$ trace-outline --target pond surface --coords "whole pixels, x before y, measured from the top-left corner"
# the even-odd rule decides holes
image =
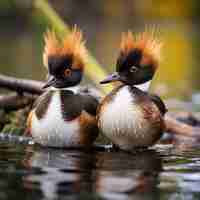
[[[41,149],[32,145],[25,145],[2,141],[0,144],[0,200],[14,199],[18,199],[22,200],[27,199],[49,199],[109,199],[121,200],[132,199],[146,199],[150,200],[161,199],[200,199],[200,148],[192,149],[185,151],[175,149],[171,146],[158,146],[153,149],[135,153],[117,152],[98,150],[92,150],[88,152],[81,150]]]

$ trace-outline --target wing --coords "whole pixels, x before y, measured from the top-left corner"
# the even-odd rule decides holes
[[[45,92],[40,96],[38,98],[35,102],[33,106],[35,109],[36,114],[39,120],[40,119],[43,117],[47,110],[53,94],[53,91],[47,91]]]
[[[80,94],[81,104],[82,102],[83,108],[86,111],[90,114],[94,116],[96,116],[98,104],[99,104],[99,100],[95,97],[91,95],[88,95]]]
[[[79,93],[80,94],[74,94],[73,92],[66,90],[62,90],[61,95],[62,110],[64,119],[69,120],[71,120],[75,118],[81,114],[82,110],[84,110],[88,112],[90,114],[94,116],[96,115],[97,105],[98,107],[98,102],[97,98],[96,98],[91,95],[87,94],[83,94]]]
[[[148,94],[150,98],[156,105],[159,109],[163,116],[167,111],[168,111],[164,103],[160,97],[154,94]]]
[[[63,117],[64,120],[69,121],[73,120],[74,119],[80,115],[82,111],[83,107],[81,98],[77,95],[75,95],[72,91],[68,90],[61,90],[60,94],[61,102],[61,109]]]

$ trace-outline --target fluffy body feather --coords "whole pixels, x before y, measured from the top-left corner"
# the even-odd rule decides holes
[[[37,105],[32,111],[30,115],[30,119],[28,121],[29,127],[29,131],[35,142],[43,146],[56,147],[76,147],[84,145],[91,145],[97,135],[97,130],[95,116],[92,116],[84,110],[81,111],[80,115],[73,119],[74,120],[67,121],[64,119],[62,113],[63,113],[62,109],[61,94],[62,90],[53,90],[51,100],[48,105],[46,112],[42,118],[38,118],[36,113],[38,108]]]
[[[123,86],[113,90],[110,95],[106,96],[102,102],[99,108],[98,120],[98,124],[100,128],[104,135],[110,139],[111,141],[122,149],[126,150],[130,150],[136,147],[145,147],[153,145],[157,139],[161,137],[163,126],[163,122],[161,114],[157,106],[152,102],[148,96],[144,96],[143,92],[135,88],[132,91],[131,86]],[[142,95],[142,98],[140,100],[138,95]]]
[[[72,146],[75,144],[80,143],[80,139],[79,135],[80,127],[77,119],[66,123],[62,117],[60,97],[59,91],[56,92],[54,92],[54,94],[48,108],[47,112],[43,118],[39,120],[33,110],[31,129],[32,137],[34,138],[35,142],[40,144],[44,146],[62,147],[65,146]]]

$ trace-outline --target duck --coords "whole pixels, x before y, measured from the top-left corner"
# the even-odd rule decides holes
[[[98,134],[98,129],[96,117],[96,113],[98,104],[98,99],[90,94],[88,93],[79,92],[73,88],[78,87],[82,79],[86,63],[87,53],[83,36],[82,31],[75,26],[70,34],[66,35],[60,39],[53,31],[47,31],[44,37],[45,45],[44,47],[43,58],[44,65],[48,72],[48,79],[44,86],[45,92],[38,98],[28,116],[26,134],[32,137],[34,142],[42,146],[63,148],[68,147],[74,148],[78,147],[91,147]]]
[[[145,31],[139,34],[133,34],[130,30],[127,33],[123,33],[122,36],[119,53],[116,64],[116,71],[99,83],[104,84],[116,82],[114,89],[107,95],[102,100],[98,107],[97,116],[99,131],[107,138],[118,148],[127,151],[131,151],[138,148],[147,148],[153,145],[161,138],[162,134],[165,129],[164,116],[167,111],[167,109],[164,103],[160,97],[138,88],[137,86],[145,83],[151,81],[160,63],[161,54],[160,56],[162,43],[155,37],[155,32],[151,31]]]

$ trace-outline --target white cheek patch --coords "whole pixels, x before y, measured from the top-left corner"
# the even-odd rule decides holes
[[[49,107],[46,114],[45,115],[43,119],[38,120],[34,112],[32,123],[32,135],[35,141],[36,142],[45,146],[52,146],[59,147],[68,146],[72,146],[80,142],[80,137],[79,133],[80,129],[79,125],[78,120],[76,120],[68,122],[64,121],[62,116],[61,107],[60,92],[56,90],[53,94]]]

